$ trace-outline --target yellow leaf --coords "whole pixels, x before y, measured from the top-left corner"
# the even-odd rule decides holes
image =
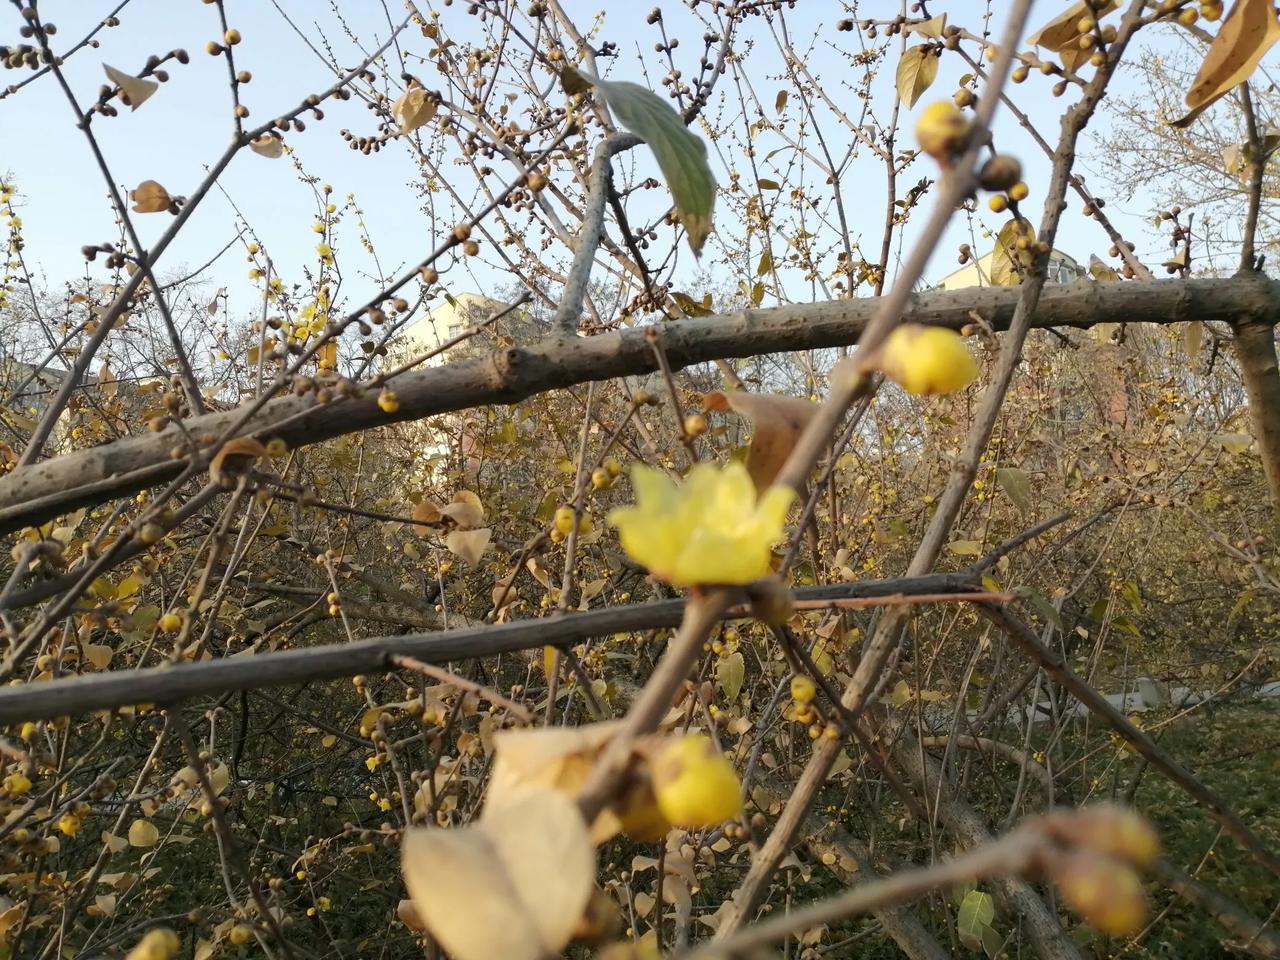
[[[480,560],[490,543],[492,532],[489,528],[475,530],[457,530],[450,532],[446,538],[446,547],[450,552],[463,559],[472,566],[477,566]]]
[[[991,284],[998,286],[1010,286],[1019,284],[1034,262],[1035,229],[1026,218],[1012,218],[1004,225],[997,236],[990,273]]]
[[[1214,439],[1227,453],[1237,454],[1245,452],[1252,445],[1253,439],[1251,435],[1247,434],[1233,433],[1235,434],[1219,434]]]
[[[414,87],[405,91],[393,104],[392,115],[403,133],[409,133],[433,119],[437,112],[438,105],[434,97],[422,87]]]
[[[1185,98],[1190,113],[1174,122],[1173,127],[1185,128],[1213,103],[1238,85],[1248,80],[1265,54],[1280,38],[1280,26],[1273,0],[1237,0],[1218,32]]]
[[[1182,343],[1184,352],[1189,359],[1194,359],[1199,355],[1203,343],[1204,331],[1204,323],[1199,321],[1190,321],[1184,325]]]
[[[460,490],[454,496],[453,501],[439,509],[439,513],[454,520],[457,526],[464,529],[476,528],[483,524],[485,515],[481,499],[474,493],[467,490]]]
[[[432,532],[432,528],[440,523],[444,515],[439,508],[429,501],[425,499],[415,505],[411,515],[415,523],[413,529],[419,536],[426,536]]]
[[[97,670],[104,670],[112,659],[114,651],[109,645],[85,643],[82,648],[85,659]]]
[[[402,849],[402,865],[406,886],[421,921],[456,960],[536,960],[562,952],[580,921],[594,885],[595,855],[586,827],[572,799],[548,789],[529,796],[515,804],[486,812],[477,824],[457,829],[413,828],[406,833]]]
[[[94,904],[102,917],[110,917],[114,914],[116,907],[117,899],[114,894],[102,894],[94,896]]]
[[[1097,10],[1091,9],[1084,0],[1080,0],[1028,38],[1028,43],[1034,46],[1040,46],[1054,51],[1079,50],[1078,42],[1082,34],[1078,24],[1087,14],[1097,20],[1118,7],[1118,0],[1108,0]]]
[[[904,33],[915,33],[923,37],[934,39],[939,39],[943,37],[946,26],[947,15],[943,13],[920,21],[904,24]]]
[[[269,133],[250,141],[249,146],[252,151],[265,157],[273,159],[281,157],[284,152],[284,145],[282,139],[274,133]]]
[[[128,848],[128,842],[126,838],[117,836],[111,833],[104,831],[101,836],[101,840],[111,853],[118,853]]]
[[[158,82],[132,76],[104,63],[103,68],[108,78],[120,88],[122,101],[128,103],[132,110],[138,109],[159,87]]]
[[[168,210],[173,202],[171,197],[162,185],[153,180],[146,180],[141,183],[129,194],[134,202],[133,211],[139,213],[160,212]]]
[[[131,846],[138,847],[152,847],[159,841],[159,831],[149,820],[137,819],[131,824],[128,834],[128,841]]]
[[[958,540],[950,542],[947,546],[947,550],[951,553],[958,556],[981,556],[981,545],[979,541],[973,540]]]
[[[922,95],[932,84],[937,77],[939,61],[932,48],[922,44],[908,48],[902,54],[896,73],[896,86],[898,94],[908,108],[913,107]]]

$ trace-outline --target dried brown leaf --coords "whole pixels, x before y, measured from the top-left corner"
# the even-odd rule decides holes
[[[727,392],[715,391],[704,395],[704,411],[732,410],[747,419],[753,424],[753,432],[746,458],[746,467],[758,490],[762,491],[772,484],[795,445],[799,437],[818,409],[816,405],[807,399],[775,394],[756,394],[739,391]]]

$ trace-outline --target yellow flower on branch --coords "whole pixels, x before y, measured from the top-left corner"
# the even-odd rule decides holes
[[[664,580],[679,587],[699,584],[747,584],[770,573],[771,547],[782,539],[785,515],[793,499],[793,490],[772,486],[759,497],[745,466],[735,462],[723,467],[713,464],[697,464],[679,485],[660,470],[637,464],[631,472],[637,505],[612,510],[607,520],[618,529],[621,543],[628,555]]]
[[[652,771],[655,792],[659,808],[665,819],[674,825],[691,828],[710,826],[738,816],[742,811],[741,785],[733,768],[707,737],[700,734],[689,734],[666,747],[654,760]]]
[[[950,329],[912,324],[903,324],[894,329],[881,348],[880,365],[883,372],[911,394],[925,395],[957,392],[968,385],[978,376],[978,369],[961,336]]]

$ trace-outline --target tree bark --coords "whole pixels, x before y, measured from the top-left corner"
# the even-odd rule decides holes
[[[266,439],[279,437],[292,448],[375,427],[489,404],[512,403],[554,388],[654,371],[657,361],[641,327],[585,338],[553,336],[532,345],[506,349],[496,354],[408,372],[394,381],[401,405],[395,414],[383,413],[372,390],[361,397],[319,405],[312,396],[280,398],[270,403],[237,432]],[[1188,281],[1173,280],[1100,284],[1085,282],[1046,285],[1031,318],[1031,327],[1090,327],[1103,322],[1273,322],[1280,317],[1280,282],[1252,276]],[[0,480],[0,535],[47,521],[80,506],[94,505],[174,479],[187,461],[170,453],[184,444],[184,435],[176,426],[159,433],[130,437],[21,468]],[[663,326],[663,345],[673,370],[716,359],[855,345],[880,300],[868,298],[739,311],[735,314],[690,319]],[[929,292],[913,297],[901,320],[962,329],[979,317],[997,330],[1007,329],[1021,295],[1019,287],[989,287]],[[217,437],[238,424],[242,412],[233,410],[188,419],[183,426],[193,436]]]
[[[1232,324],[1235,340],[1235,350],[1248,397],[1252,431],[1259,449],[1273,507],[1280,521],[1280,372],[1278,368],[1273,324],[1264,319],[1245,319]]]

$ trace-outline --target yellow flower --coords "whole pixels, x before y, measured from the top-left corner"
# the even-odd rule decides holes
[[[921,395],[955,392],[964,388],[976,378],[979,369],[958,333],[945,328],[906,324],[896,327],[882,346],[880,363],[882,371],[911,394]]]
[[[972,127],[971,121],[952,101],[939,101],[929,104],[922,112],[916,125],[916,137],[921,150],[932,156],[945,166],[949,165],[951,158],[962,150],[968,140]]]
[[[1148,913],[1147,902],[1140,878],[1130,866],[1090,853],[1068,854],[1055,870],[1054,879],[1065,903],[1088,924],[1104,934],[1117,937],[1132,936],[1142,929]]]
[[[810,677],[803,675],[797,675],[790,681],[790,688],[793,699],[799,703],[809,703],[813,701],[816,695],[816,686]]]
[[[667,747],[654,759],[652,776],[659,809],[667,821],[676,826],[691,828],[714,825],[738,816],[742,811],[741,785],[732,767],[705,735],[691,733]]]
[[[247,944],[254,939],[253,929],[246,924],[238,924],[229,931],[228,939],[231,944],[239,946]]]
[[[81,826],[81,821],[79,817],[72,813],[66,813],[59,818],[56,824],[58,830],[67,836],[72,837],[77,835]]]
[[[788,488],[772,487],[759,497],[744,465],[735,462],[722,468],[714,464],[697,464],[679,486],[662,471],[641,465],[634,466],[631,476],[638,504],[610,512],[608,522],[618,528],[621,544],[630,557],[673,585],[750,583],[770,572],[771,546],[782,538],[784,519],[795,493]]]
[[[20,772],[14,771],[7,776],[4,781],[4,785],[11,796],[15,797],[24,795],[31,789],[32,783],[30,779]]]
[[[126,956],[125,960],[169,960],[177,954],[181,946],[181,942],[177,935],[171,930],[166,928],[158,928],[148,932]]]

